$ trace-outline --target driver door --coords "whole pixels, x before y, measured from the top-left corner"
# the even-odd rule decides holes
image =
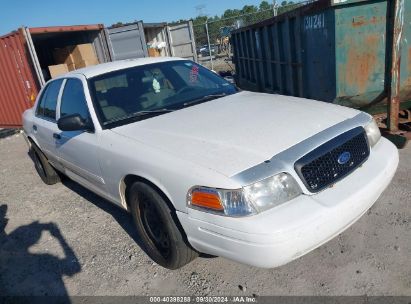
[[[105,183],[102,177],[99,161],[97,156],[99,147],[97,134],[90,131],[59,131],[57,149],[61,164],[64,168],[67,175],[78,182],[99,192],[105,191]],[[59,117],[63,117],[72,114],[80,114],[83,119],[91,119],[85,95],[82,81],[77,78],[68,78],[64,85],[60,105]]]

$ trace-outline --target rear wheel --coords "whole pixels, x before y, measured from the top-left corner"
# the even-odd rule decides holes
[[[177,269],[187,264],[198,256],[198,253],[191,248],[182,232],[177,225],[174,211],[169,208],[166,201],[157,191],[147,184],[140,182],[135,182],[128,193],[129,204],[136,228],[145,250],[152,260],[164,267],[170,269]]]
[[[33,144],[31,145],[30,151],[35,167],[36,170],[42,181],[48,185],[52,185],[57,183],[60,182],[60,178],[58,173],[57,172],[49,163],[46,157],[41,151],[38,147]]]

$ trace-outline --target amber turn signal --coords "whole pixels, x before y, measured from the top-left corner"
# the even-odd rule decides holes
[[[191,195],[191,205],[200,207],[214,210],[219,211],[223,211],[224,209],[221,203],[219,195],[217,193],[209,192],[205,192],[199,191],[194,190]]]

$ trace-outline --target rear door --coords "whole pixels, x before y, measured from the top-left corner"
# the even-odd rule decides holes
[[[58,167],[58,157],[56,135],[59,131],[56,120],[56,110],[60,94],[63,81],[61,78],[48,83],[44,90],[43,90],[36,109],[34,121],[32,128],[41,150],[45,154],[48,159],[54,166]]]
[[[179,57],[195,61],[197,62],[197,57],[196,48],[193,30],[193,26],[192,21],[189,21],[170,26],[167,27],[170,52],[173,57]]]
[[[109,45],[113,61],[127,59],[148,57],[148,53],[145,38],[143,26],[142,22],[138,22],[133,24],[108,29]]]
[[[96,133],[87,131],[63,131],[59,130],[59,139],[57,149],[61,164],[64,168],[65,173],[70,177],[86,186],[90,187],[98,192],[104,191],[104,184],[97,155],[98,151],[98,138]],[[84,91],[83,82],[78,78],[67,78],[61,95],[60,108],[58,113],[60,118],[71,114],[79,114],[84,119],[92,121],[88,107]]]

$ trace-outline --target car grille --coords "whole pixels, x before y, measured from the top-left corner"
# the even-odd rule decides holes
[[[310,192],[318,192],[340,180],[352,172],[368,159],[370,152],[368,142],[364,129],[362,127],[358,127],[342,134],[336,137],[315,149],[298,160],[295,164],[295,169],[305,185]]]

